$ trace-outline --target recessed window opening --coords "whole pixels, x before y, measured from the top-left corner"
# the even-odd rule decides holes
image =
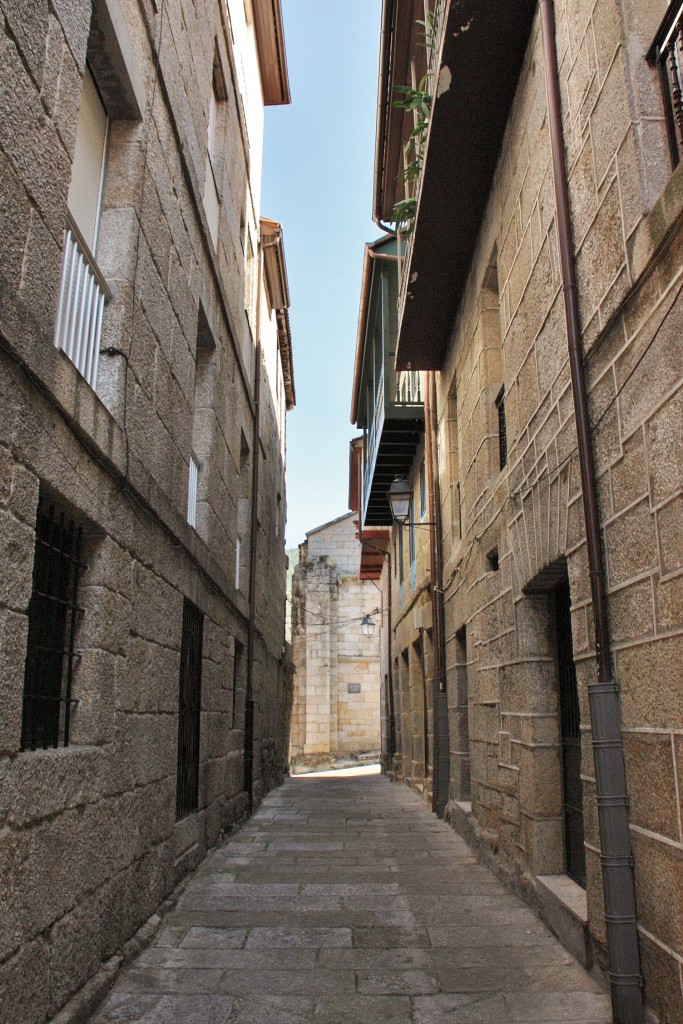
[[[420,505],[420,518],[423,520],[427,512],[427,497],[426,474],[426,464],[423,458],[420,468],[419,481]]]
[[[92,388],[96,387],[104,306],[111,296],[111,292],[95,260],[100,223],[109,130],[109,118],[90,68],[87,64],[84,72],[71,178],[67,200],[68,214],[64,237],[61,278],[54,337],[54,345],[65,353]]]
[[[495,401],[498,417],[499,462],[499,468],[502,470],[508,462],[507,432],[505,408],[505,395],[504,388],[501,389],[497,396]]]
[[[500,567],[499,560],[498,547],[494,548],[486,555],[488,571],[498,572]]]
[[[561,762],[564,814],[565,864],[567,874],[581,886],[586,888],[586,865],[584,839],[583,797],[583,784],[581,778],[581,751],[580,710],[575,666],[574,662],[571,623],[571,602],[568,578],[564,577],[555,589],[554,594],[560,721]]]
[[[201,679],[203,632],[203,614],[190,600],[184,599],[180,665],[179,698],[176,820],[180,820],[198,809]]]
[[[464,624],[455,633],[455,684],[454,705],[450,709],[454,719],[452,734],[454,759],[453,763],[455,788],[458,799],[469,800],[471,796],[471,786],[469,740],[469,702],[467,652],[467,628]]]
[[[83,567],[81,563],[82,526],[71,514],[41,491],[38,505],[32,591],[29,605],[27,650],[25,666],[21,750],[68,746],[72,699],[71,690],[74,661],[78,657],[74,645],[77,617],[81,610],[77,605],[79,576]]]
[[[244,647],[239,641],[235,641],[234,649],[233,670],[232,703],[232,709],[231,724],[234,729],[236,724],[237,706],[237,695],[241,678]]]
[[[399,575],[399,582],[401,585],[404,581],[404,555],[403,532],[403,526],[398,526],[398,553]]]
[[[207,541],[206,530],[207,526],[206,503],[208,460],[211,455],[213,436],[213,392],[216,369],[215,350],[215,341],[203,306],[201,301],[199,305],[197,328],[195,370],[193,397],[192,438],[188,469],[187,521],[193,528],[198,529],[198,505],[201,486],[203,507],[199,528]]]

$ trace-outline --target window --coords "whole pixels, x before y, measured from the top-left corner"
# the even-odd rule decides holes
[[[507,433],[505,413],[505,399],[504,388],[501,389],[496,398],[495,403],[498,415],[499,456],[499,466],[501,470],[506,466],[508,458],[507,441]]]
[[[63,746],[68,746],[71,704],[71,688],[74,658],[74,638],[78,608],[77,604],[82,528],[67,512],[41,493],[38,506],[32,590],[29,606],[28,638],[25,671],[21,745],[22,750]]]
[[[68,207],[82,236],[94,256],[97,247],[109,125],[109,119],[90,69],[86,66],[84,74],[71,178],[68,196]]]
[[[232,714],[231,723],[234,728],[236,724],[237,704],[237,694],[242,672],[242,664],[244,648],[240,642],[235,641],[233,667],[232,709]]]
[[[398,525],[398,553],[399,575],[399,583],[402,585],[404,581],[404,555],[403,532],[403,525]]]
[[[197,460],[192,453],[189,460],[188,479],[187,523],[194,528],[196,528],[197,494],[198,490],[199,465]]]
[[[200,300],[198,313],[192,415],[192,434],[188,468],[188,485],[187,522],[200,533],[205,541],[209,542],[208,487],[209,469],[214,438],[215,420],[213,413],[215,375],[216,371],[215,340],[203,305]]]
[[[217,183],[218,173],[217,159],[218,155],[218,139],[217,126],[219,105],[222,101],[222,91],[220,87],[220,77],[215,64],[209,97],[209,103],[207,137],[207,151],[203,203],[209,227],[210,235],[215,248],[217,248],[220,206],[220,202]]]
[[[648,62],[659,70],[667,131],[672,167],[677,168],[683,154],[683,112],[681,106],[681,91],[683,87],[683,5],[671,2],[647,55]]]
[[[95,261],[99,230],[106,161],[109,119],[91,71],[86,64],[83,81],[71,178],[67,203],[69,216],[65,230],[59,303],[53,343],[66,354],[94,390],[96,385],[104,305],[111,293]]]
[[[419,479],[420,501],[420,518],[423,520],[427,512],[427,499],[426,476],[426,465],[423,459],[420,469]]]
[[[203,630],[203,613],[186,598],[183,607],[183,623],[180,662],[176,817],[177,821],[198,809],[199,773],[200,707]]]
[[[410,565],[414,565],[416,558],[416,544],[415,533],[414,510],[414,501],[412,497],[409,506],[409,559]]]

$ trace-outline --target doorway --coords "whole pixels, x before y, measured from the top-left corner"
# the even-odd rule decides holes
[[[566,575],[554,590],[559,703],[560,749],[563,797],[563,820],[566,873],[582,887],[586,888],[586,867],[584,841],[583,794],[581,775],[581,749],[580,716],[576,674],[574,662],[571,623],[571,603],[568,579]]]

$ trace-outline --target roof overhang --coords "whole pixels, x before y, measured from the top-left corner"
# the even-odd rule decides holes
[[[361,480],[363,448],[364,438],[361,436],[351,440],[349,448],[349,490],[348,503],[350,511],[359,512],[360,508],[361,492]]]
[[[434,99],[409,265],[405,270],[409,283],[400,321],[396,363],[398,369],[440,369],[469,269],[527,47],[537,0],[450,0],[440,56],[439,86]]]
[[[373,198],[373,215],[376,223],[392,223],[393,209],[397,199],[397,189],[405,131],[405,112],[394,105],[396,99],[395,86],[405,86],[411,82],[411,63],[420,29],[417,21],[424,18],[424,0],[383,0],[378,91],[378,104],[376,122],[374,193]]]
[[[391,533],[389,529],[375,530],[364,529],[361,538],[361,551],[359,575],[360,580],[379,580],[389,550]]]
[[[253,19],[264,100],[265,105],[282,105],[291,103],[285,48],[282,13],[280,0],[252,0]]]
[[[276,315],[278,346],[281,360],[287,409],[291,411],[296,401],[293,372],[293,360],[291,330],[289,315],[290,300],[284,250],[282,227],[279,223],[262,217],[260,223],[264,270],[271,307]]]

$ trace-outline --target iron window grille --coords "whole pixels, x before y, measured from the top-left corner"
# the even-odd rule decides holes
[[[72,699],[71,695],[74,660],[78,657],[74,649],[75,632],[78,614],[82,612],[77,603],[82,533],[82,526],[41,493],[38,505],[32,588],[28,617],[28,635],[24,685],[21,742],[21,750],[68,746]]]
[[[498,415],[499,456],[499,468],[502,470],[508,462],[508,452],[506,422],[505,409],[505,397],[504,388],[502,388],[496,398],[495,403]]]
[[[176,820],[180,820],[198,809],[201,676],[203,632],[203,613],[189,600],[185,599],[183,607],[183,622],[180,667],[176,812]]]
[[[648,62],[659,71],[672,167],[677,167],[683,155],[683,2],[672,2],[669,7],[647,55]]]

